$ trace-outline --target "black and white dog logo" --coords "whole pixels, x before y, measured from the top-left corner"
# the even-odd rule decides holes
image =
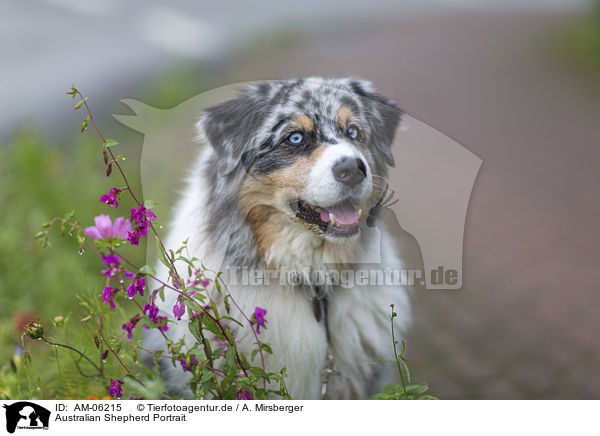
[[[22,401],[22,402],[13,403],[12,405],[2,405],[6,410],[6,428],[9,433],[14,433],[16,428],[23,429],[48,429],[50,416],[51,412],[43,407],[31,402]]]

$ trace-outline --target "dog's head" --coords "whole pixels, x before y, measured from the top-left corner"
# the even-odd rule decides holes
[[[246,217],[259,241],[266,244],[293,223],[298,223],[318,237],[338,242],[356,239],[371,207],[375,204],[388,165],[393,166],[394,162],[390,147],[402,113],[395,105],[374,92],[369,83],[352,79],[308,78],[304,79],[266,82],[250,86],[237,97],[211,107],[205,111],[199,123],[200,129],[215,150],[214,171],[221,177],[233,179],[232,174],[244,173],[237,194],[238,211]]]

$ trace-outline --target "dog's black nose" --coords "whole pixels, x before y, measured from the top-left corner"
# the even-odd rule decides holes
[[[349,186],[354,186],[360,183],[366,176],[367,172],[365,164],[362,159],[358,158],[344,157],[335,163],[332,168],[333,175],[336,180]]]

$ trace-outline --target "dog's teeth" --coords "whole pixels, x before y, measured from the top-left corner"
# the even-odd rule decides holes
[[[335,219],[335,217],[333,213],[329,213],[329,218],[332,225],[335,225],[336,224]]]
[[[359,209],[358,212],[358,218],[360,218],[362,214],[362,209]]]

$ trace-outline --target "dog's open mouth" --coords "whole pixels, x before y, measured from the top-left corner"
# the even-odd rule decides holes
[[[313,224],[318,226],[320,230],[328,236],[337,237],[353,237],[359,233],[359,220],[363,209],[358,209],[349,201],[344,201],[335,205],[325,207],[313,206],[300,199],[296,199],[290,203],[290,206],[295,213],[296,217],[309,224]]]

